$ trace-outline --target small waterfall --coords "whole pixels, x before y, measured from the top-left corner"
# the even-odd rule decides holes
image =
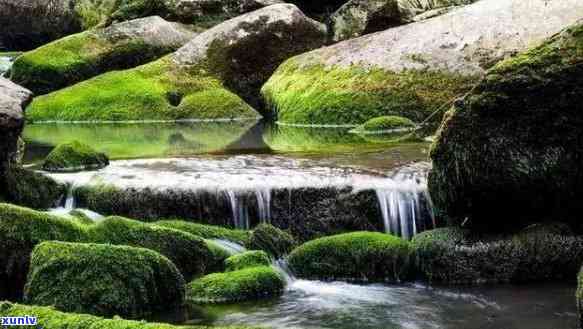
[[[64,209],[68,212],[69,212],[75,209],[74,187],[74,185],[72,184],[70,184],[68,188],[68,189],[64,205]]]
[[[239,254],[244,252],[248,250],[247,249],[241,245],[237,243],[231,241],[220,239],[212,239],[214,240],[210,240],[215,243],[227,251],[232,255]]]
[[[260,223],[264,223],[271,224],[271,189],[259,189],[255,191],[255,193],[257,199],[258,211]]]
[[[226,193],[230,202],[232,211],[233,221],[235,228],[245,230],[250,230],[250,224],[248,212],[245,202],[241,202],[240,198],[235,191],[230,190],[225,192]]]
[[[292,283],[297,280],[296,279],[287,262],[285,259],[279,259],[273,262],[273,264],[282,275],[287,284],[288,288],[290,287],[291,283]]]

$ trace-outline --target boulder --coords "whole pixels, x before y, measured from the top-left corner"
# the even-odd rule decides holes
[[[357,37],[361,35],[384,30],[394,26],[403,24],[399,10],[398,0],[350,0],[331,15],[330,20],[333,30],[332,41],[336,42]]]
[[[292,235],[278,228],[268,224],[259,224],[252,232],[246,245],[247,249],[262,250],[275,258],[280,258],[290,253],[297,244],[296,241]]]
[[[176,50],[192,39],[196,34],[185,26],[177,23],[170,23],[157,16],[152,16],[112,25],[106,28],[94,29],[63,38],[26,53],[17,58],[11,69],[11,80],[30,89],[36,94],[43,94],[60,89],[103,73],[109,71],[131,68],[151,61]]]
[[[110,317],[117,315],[127,318],[141,319],[159,312],[176,310],[185,304],[185,281],[175,265],[165,257],[151,250],[124,246],[70,243],[54,241],[42,243],[35,248],[31,257],[30,269],[25,290],[25,302],[42,306],[53,306],[62,311],[77,313],[85,313]]]
[[[161,119],[169,120],[190,119],[236,119],[257,117],[255,110],[249,105],[260,106],[259,89],[281,62],[291,56],[317,47],[323,44],[326,34],[324,26],[306,17],[294,5],[280,4],[267,7],[225,22],[199,35],[174,54],[131,70],[111,72],[54,93],[35,99],[27,113],[32,120],[51,120],[80,121],[103,120],[107,121]],[[252,53],[249,49],[262,49],[262,57]]]
[[[225,267],[227,272],[231,272],[241,270],[246,268],[262,266],[271,266],[271,260],[267,253],[263,251],[253,250],[255,251],[249,251],[231,256],[225,260]]]
[[[445,110],[452,101],[468,92],[485,74],[486,70],[498,61],[539,43],[573,23],[583,15],[583,2],[576,0],[555,1],[533,0],[483,0],[454,10],[444,15],[375,33],[309,52],[290,59],[280,66],[263,88],[262,92],[269,108],[273,108],[280,122],[289,124],[338,125],[359,125],[372,118],[385,115],[399,115],[420,123],[439,110]],[[433,121],[439,121],[439,115],[432,115]]]
[[[583,196],[583,114],[581,105],[583,101],[583,20],[528,51],[494,66],[479,85],[446,114],[431,152],[434,165],[429,178],[429,187],[436,209],[453,224],[462,224],[475,230],[502,231],[527,226],[533,219],[561,221],[572,224],[577,229],[581,228],[580,214],[583,210],[583,205],[580,201]]]
[[[63,143],[54,148],[45,159],[42,166],[43,170],[51,172],[63,172],[99,169],[106,167],[109,163],[108,157],[103,153],[98,152],[88,145],[76,141],[67,143]]]
[[[251,267],[235,271],[224,273],[216,273],[205,276],[192,282],[187,285],[187,302],[195,304],[222,303],[230,303],[274,297],[282,294],[285,287],[285,281],[283,277],[277,270],[270,266],[260,266],[258,267]]]
[[[375,232],[354,232],[316,239],[308,242],[295,249],[288,257],[289,266],[297,276],[301,278],[321,280],[343,280],[361,282],[398,282],[407,278],[409,271],[409,259],[410,247],[408,241],[387,234]]]

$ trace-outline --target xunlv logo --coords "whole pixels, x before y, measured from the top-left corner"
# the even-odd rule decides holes
[[[9,326],[33,326],[37,324],[37,318],[32,316],[16,316],[14,317],[0,317],[0,324],[2,327]]]

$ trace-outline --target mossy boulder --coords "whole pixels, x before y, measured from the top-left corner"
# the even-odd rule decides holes
[[[104,243],[116,245],[125,245],[150,249],[155,251],[167,257],[176,265],[187,280],[206,273],[209,260],[211,256],[209,248],[203,239],[192,234],[177,230],[158,226],[149,225],[141,222],[120,217],[109,217],[88,229],[88,233],[92,242],[97,243]]]
[[[59,172],[76,171],[96,169],[100,169],[109,165],[109,158],[103,153],[97,152],[90,146],[77,141],[74,141],[66,143],[60,144],[54,148],[51,152],[45,159],[42,166],[43,169],[50,172]]]
[[[204,240],[210,252],[209,258],[207,262],[206,274],[221,272],[225,272],[226,266],[225,261],[232,256],[232,253],[214,241],[210,240]]]
[[[306,17],[293,5],[281,4],[267,7],[222,23],[200,34],[175,53],[159,60],[130,70],[111,72],[54,93],[37,98],[28,109],[28,118],[37,121],[57,120],[74,121],[167,120],[200,119],[204,120],[257,118],[258,114],[251,106],[262,109],[259,90],[280,63],[289,57],[322,45],[326,35],[324,26]],[[248,51],[255,48],[262,48],[262,56],[252,56]]]
[[[248,242],[250,235],[249,231],[225,228],[220,226],[208,225],[178,220],[163,220],[152,223],[155,225],[174,229],[182,231],[207,239],[212,239],[227,240],[241,244],[245,244]]]
[[[157,16],[153,16],[112,25],[106,28],[91,30],[63,38],[24,54],[17,58],[12,67],[10,76],[11,80],[28,88],[36,94],[45,94],[68,86],[108,71],[131,68],[159,58],[178,49],[192,39],[196,34],[180,24],[168,22]]]
[[[293,57],[282,64],[261,90],[269,109],[274,109],[277,118],[281,123],[311,125],[359,125],[372,118],[388,115],[396,115],[408,118],[415,122],[422,122],[427,119],[436,124],[440,121],[441,111],[445,111],[453,101],[467,93],[485,74],[487,69],[499,60],[526,49],[574,23],[583,13],[583,4],[528,2],[520,0],[489,0],[477,2],[454,10],[448,14],[420,22],[416,22],[342,42]],[[552,15],[556,20],[545,20],[549,24],[538,24],[548,15]]]
[[[30,255],[35,246],[44,241],[56,240],[72,242],[86,240],[87,236],[82,227],[66,219],[29,209],[7,204],[0,204],[0,283],[0,299],[18,300],[22,298],[29,266]]]
[[[6,189],[0,192],[0,196],[4,195],[4,199],[8,202],[36,209],[47,209],[56,206],[59,200],[64,196],[68,187],[64,184],[58,183],[53,179],[41,173],[15,166],[7,172],[5,177]]]
[[[59,329],[86,329],[90,328],[111,329],[209,329],[209,327],[203,326],[176,326],[168,324],[156,323],[147,323],[143,321],[134,321],[117,318],[109,319],[86,314],[68,313],[64,313],[56,310],[52,307],[34,306],[4,302],[0,302],[0,317],[29,316],[35,315],[38,321],[37,325],[42,328]],[[214,329],[258,329],[246,326],[213,326]]]
[[[472,233],[468,230],[452,227],[433,230],[424,232],[414,237],[411,243],[414,251],[416,266],[422,278],[432,283],[451,284],[471,284],[546,281],[555,280],[573,280],[583,260],[583,238],[577,236],[560,234],[554,227],[543,227],[533,230],[529,230],[515,234],[497,235],[485,235]]]
[[[246,245],[247,249],[258,250],[262,250],[276,258],[280,258],[290,253],[294,247],[296,247],[297,243],[294,237],[290,234],[272,225],[266,224],[259,224],[252,232]]]
[[[397,133],[405,131],[410,131],[416,127],[415,123],[409,119],[397,116],[384,116],[380,117],[374,118],[367,121],[350,132],[362,134],[386,134]]]
[[[298,247],[289,255],[288,260],[290,267],[297,276],[301,278],[325,280],[342,280],[362,282],[399,282],[407,278],[410,264],[409,259],[410,247],[408,242],[400,238],[383,233],[371,232],[354,232],[316,239],[308,242]]]
[[[185,291],[185,281],[175,265],[165,257],[151,250],[133,247],[92,244],[78,244],[52,241],[42,243],[35,248],[32,254],[30,271],[25,290],[25,302],[45,306],[51,305],[62,311],[107,316],[119,315],[128,318],[143,318],[160,311],[174,310],[184,305]]]
[[[498,64],[491,69],[483,81],[465,98],[457,102],[444,118],[431,152],[433,167],[429,176],[429,188],[436,208],[454,224],[465,222],[466,226],[476,230],[503,231],[526,226],[535,218],[546,220],[558,219],[579,227],[583,205],[580,201],[583,196],[583,170],[580,163],[583,153],[583,115],[580,110],[583,99],[583,68],[579,64],[583,59],[583,22],[579,22],[528,51]]]
[[[268,254],[263,251],[254,250],[231,256],[225,260],[226,270],[228,272],[236,271],[251,267],[270,266],[271,260]]]
[[[196,304],[219,303],[230,303],[249,300],[255,300],[277,296],[282,294],[285,287],[285,281],[281,274],[275,269],[269,266],[263,266],[259,267],[253,267],[225,273],[217,273],[208,275],[192,282],[187,285],[187,301]]]

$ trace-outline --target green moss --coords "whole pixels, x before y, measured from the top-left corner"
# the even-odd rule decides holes
[[[0,317],[13,316],[36,316],[38,321],[38,328],[57,329],[181,329],[210,329],[209,327],[191,326],[175,326],[167,324],[155,323],[147,323],[143,321],[137,321],[125,320],[117,318],[113,319],[107,319],[91,315],[71,313],[65,313],[58,311],[51,307],[31,306],[27,305],[15,304],[7,302],[0,302]],[[211,327],[217,329],[252,329],[254,328],[243,326],[231,326],[225,327],[222,326],[218,327]]]
[[[320,65],[300,66],[293,57],[282,65],[262,88],[262,93],[269,106],[277,111],[277,117],[280,122],[291,124],[335,125],[359,125],[370,119],[381,116],[401,116],[420,123],[434,111],[468,91],[476,81],[476,77],[462,77],[450,73],[412,70],[395,73],[375,68],[366,69],[353,66],[345,68],[339,67],[326,68]]]
[[[0,299],[8,299],[17,300],[21,298],[29,266],[30,254],[35,246],[41,242],[53,240],[66,241],[81,241],[87,239],[86,233],[81,226],[65,219],[21,207],[5,204],[0,204],[0,283]]]
[[[218,244],[210,240],[205,240],[210,252],[210,256],[207,263],[208,264],[206,272],[207,274],[211,273],[224,272],[226,268],[225,262],[232,254],[227,250]]]
[[[185,284],[184,279],[178,270],[170,260],[151,250],[122,246],[67,243],[54,241],[41,243],[32,252],[30,270],[25,291],[25,302],[45,306],[51,305],[62,311],[109,316],[119,315],[130,318],[142,318],[160,311],[176,309],[184,304],[185,292]]]
[[[56,172],[73,171],[92,169],[98,169],[106,167],[110,163],[107,155],[97,152],[91,146],[75,141],[72,142],[60,144],[47,156],[42,166],[44,170]]]
[[[39,173],[18,167],[12,167],[6,176],[7,185],[9,188],[5,191],[1,191],[5,194],[5,200],[11,203],[38,209],[47,209],[53,207],[58,200],[65,194],[67,187],[63,184],[58,183],[51,178]]]
[[[417,267],[423,278],[433,283],[458,284],[465,284],[511,282],[524,282],[572,279],[576,274],[583,259],[583,238],[570,235],[562,235],[566,231],[560,230],[555,225],[532,228],[513,235],[484,235],[470,234],[469,231],[456,228],[444,228],[424,232],[414,237],[411,243],[414,250]]]
[[[169,228],[146,224],[141,222],[119,217],[108,217],[94,226],[87,228],[92,242],[119,245],[126,245],[154,250],[167,257],[179,268],[185,278],[189,279],[193,277],[202,275],[206,272],[211,253],[203,239],[185,232]]]
[[[411,130],[415,127],[415,123],[409,119],[397,116],[383,116],[368,120],[363,124],[354,129],[352,132],[358,133],[371,134],[382,134],[391,133],[396,131]]]
[[[130,70],[110,72],[53,93],[36,98],[27,110],[27,119],[35,121],[116,121],[141,120],[223,119],[257,118],[257,114],[252,108],[237,96],[225,89],[220,81],[195,67],[176,67],[168,56],[157,61]],[[228,106],[228,108],[220,108],[220,113],[211,112],[218,109],[214,102]],[[179,105],[174,97],[168,97],[172,94],[179,95]],[[214,99],[212,95],[221,95],[221,100]]]
[[[194,303],[227,303],[248,300],[252,300],[276,296],[282,294],[285,284],[283,277],[274,268],[267,266],[261,267],[254,267],[226,273],[215,273],[196,280],[188,284],[187,289],[187,301]]]
[[[96,222],[92,219],[83,212],[77,209],[75,209],[69,212],[69,213],[78,224],[83,225],[92,225]]]
[[[166,227],[190,233],[197,236],[207,239],[219,239],[226,240],[242,244],[246,244],[250,237],[250,232],[242,230],[230,229],[218,226],[208,225],[201,224],[178,220],[165,220],[156,222],[152,224],[159,226]]]
[[[234,255],[225,260],[226,271],[230,272],[240,270],[247,268],[263,266],[268,266],[271,264],[271,260],[267,253],[263,251],[253,250],[255,251],[249,251],[239,254]]]
[[[45,94],[66,87],[108,71],[131,68],[158,58],[173,51],[176,47],[148,44],[137,38],[119,38],[109,37],[104,34],[108,31],[92,30],[69,36],[50,43],[20,56],[14,63],[11,69],[11,80],[31,90],[36,94]]]
[[[293,248],[298,244],[292,235],[273,226],[268,224],[259,224],[252,232],[246,246],[248,249],[261,250],[265,251],[269,254],[276,258],[282,257],[292,251]]]
[[[378,282],[397,282],[405,278],[409,270],[409,259],[410,247],[408,242],[399,238],[387,234],[372,232],[355,232],[316,239],[308,242],[295,249],[288,257],[288,261],[291,268],[298,277],[304,278],[328,280],[340,280]]]

